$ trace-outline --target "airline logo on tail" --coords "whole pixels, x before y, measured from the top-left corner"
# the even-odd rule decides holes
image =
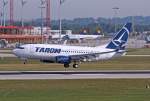
[[[126,44],[128,40],[129,34],[130,33],[132,24],[131,23],[127,23],[116,35],[113,39],[107,46],[106,48],[111,49],[121,49],[122,50],[123,49],[124,51],[125,45]]]

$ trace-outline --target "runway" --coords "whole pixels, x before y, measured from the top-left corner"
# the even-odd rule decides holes
[[[17,57],[13,54],[7,54],[9,53],[5,54],[7,53],[3,54],[5,53],[0,53],[0,58],[4,58],[5,57],[10,58],[10,57],[14,58]]]
[[[138,78],[141,79],[145,79],[150,78],[150,72],[149,70],[141,71],[116,71],[112,70],[114,71],[4,71],[0,72],[0,80],[51,80],[55,79],[59,80],[64,79],[134,79]]]

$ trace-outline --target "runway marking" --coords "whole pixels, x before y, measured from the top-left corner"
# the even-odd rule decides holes
[[[70,75],[77,74],[90,74],[88,75],[93,74],[150,74],[150,70],[101,70],[93,71],[95,70],[91,71],[0,71],[0,75],[18,75],[25,74],[23,75],[36,74],[66,74]]]

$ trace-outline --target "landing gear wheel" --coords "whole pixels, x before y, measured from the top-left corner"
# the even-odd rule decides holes
[[[80,66],[77,64],[73,64],[73,68],[78,68]]]
[[[22,63],[26,64],[27,62],[27,60],[23,60],[25,61]]]
[[[69,68],[69,64],[64,64],[65,69],[66,68]]]

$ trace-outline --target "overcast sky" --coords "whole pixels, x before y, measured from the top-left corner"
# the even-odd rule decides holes
[[[62,6],[62,17],[68,19],[70,19],[80,17],[95,17],[95,18],[99,17],[103,17],[112,18],[114,15],[114,11],[111,9],[114,7],[119,7],[118,14],[119,17],[130,16],[135,15],[135,16],[139,15],[146,16],[150,16],[150,0],[66,0]],[[25,4],[24,18],[29,20],[31,19],[40,18],[40,9],[38,8],[40,5],[40,0],[26,0],[27,2],[26,6]],[[59,0],[51,0],[51,15],[52,19],[58,19],[59,15]],[[20,19],[21,5],[21,0],[14,0],[15,2],[15,19]],[[1,6],[2,2],[2,0],[0,0],[0,6]],[[2,7],[0,7],[0,12],[1,10]],[[9,11],[8,9],[7,7],[7,11]],[[8,13],[9,15],[9,12]]]

